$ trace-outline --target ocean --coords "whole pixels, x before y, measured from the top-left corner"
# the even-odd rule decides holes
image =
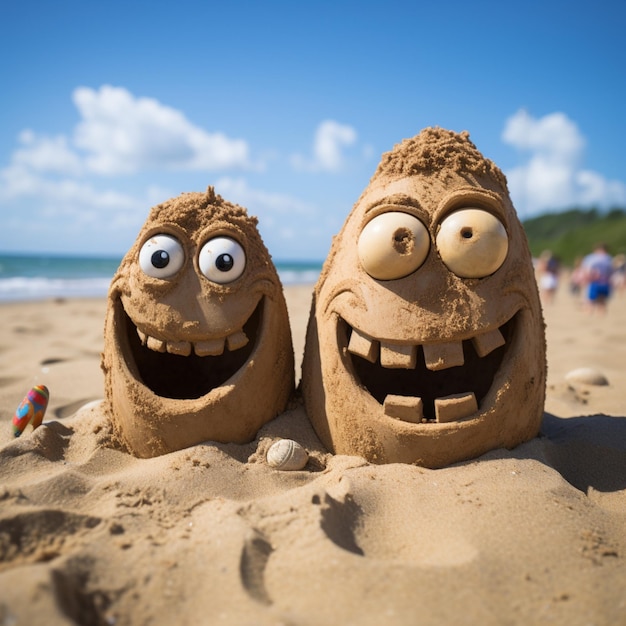
[[[0,301],[31,300],[52,298],[95,297],[106,296],[110,282],[121,261],[121,257],[102,258],[73,256],[0,254]],[[321,270],[322,263],[298,261],[284,262],[274,261],[283,285],[315,283]]]

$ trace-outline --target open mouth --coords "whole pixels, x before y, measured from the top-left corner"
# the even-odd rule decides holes
[[[518,314],[501,326],[479,334],[467,340],[444,343],[412,344],[394,344],[373,339],[353,328],[341,317],[338,324],[338,344],[357,383],[366,389],[383,407],[384,415],[412,423],[443,423],[467,419],[477,412],[490,389],[509,346],[513,341]]]
[[[164,340],[147,334],[137,327],[124,310],[120,300],[119,305],[122,318],[121,328],[127,341],[120,343],[126,346],[125,355],[129,367],[138,377],[142,383],[158,396],[173,399],[197,399],[224,384],[248,362],[257,342],[262,322],[264,297],[259,303],[242,328],[224,337],[208,337],[202,340],[193,342],[183,339],[176,341]]]

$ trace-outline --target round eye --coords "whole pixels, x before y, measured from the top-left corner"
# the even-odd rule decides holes
[[[182,268],[185,258],[183,247],[177,239],[172,236],[163,234],[159,234],[152,237],[143,244],[139,254],[139,264],[144,273],[151,277],[164,279],[172,277]]]
[[[225,237],[217,237],[205,243],[200,252],[199,261],[199,267],[203,274],[211,281],[221,284],[229,283],[235,280],[241,276],[245,268],[246,262],[246,258],[244,250],[240,244],[231,238]]]
[[[447,267],[458,276],[464,278],[481,278],[491,275],[501,266],[505,259],[508,251],[508,238],[505,228],[498,218],[486,211],[475,208],[469,208],[456,211],[443,220],[436,238],[436,244],[441,258]]]
[[[358,254],[362,265],[366,272],[373,278],[381,280],[389,280],[402,278],[410,274],[420,267],[426,258],[430,247],[429,234],[424,224],[414,216],[402,212],[394,211],[381,214],[375,217],[365,225],[358,239]]]

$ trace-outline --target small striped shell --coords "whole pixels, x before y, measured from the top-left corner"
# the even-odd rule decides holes
[[[289,439],[281,439],[273,444],[269,449],[266,456],[268,465],[276,469],[288,471],[289,470],[298,470],[303,469],[308,460],[308,454],[304,448],[297,442]]]

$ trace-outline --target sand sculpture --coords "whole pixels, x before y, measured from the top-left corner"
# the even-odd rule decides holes
[[[283,411],[294,385],[294,359],[286,305],[277,272],[257,230],[257,218],[249,217],[245,209],[224,200],[210,186],[206,193],[186,193],[153,208],[136,241],[122,261],[109,289],[102,365],[105,375],[107,408],[119,437],[137,457],[152,457],[206,441],[242,443],[252,440],[261,426]]]
[[[302,390],[307,413],[320,439],[334,453],[360,455],[375,463],[406,462],[434,468],[475,457],[498,446],[510,448],[538,434],[545,397],[546,368],[544,322],[526,237],[510,200],[505,177],[495,164],[483,157],[465,132],[460,134],[438,128],[428,128],[387,153],[335,239],[314,291],[303,362]]]

